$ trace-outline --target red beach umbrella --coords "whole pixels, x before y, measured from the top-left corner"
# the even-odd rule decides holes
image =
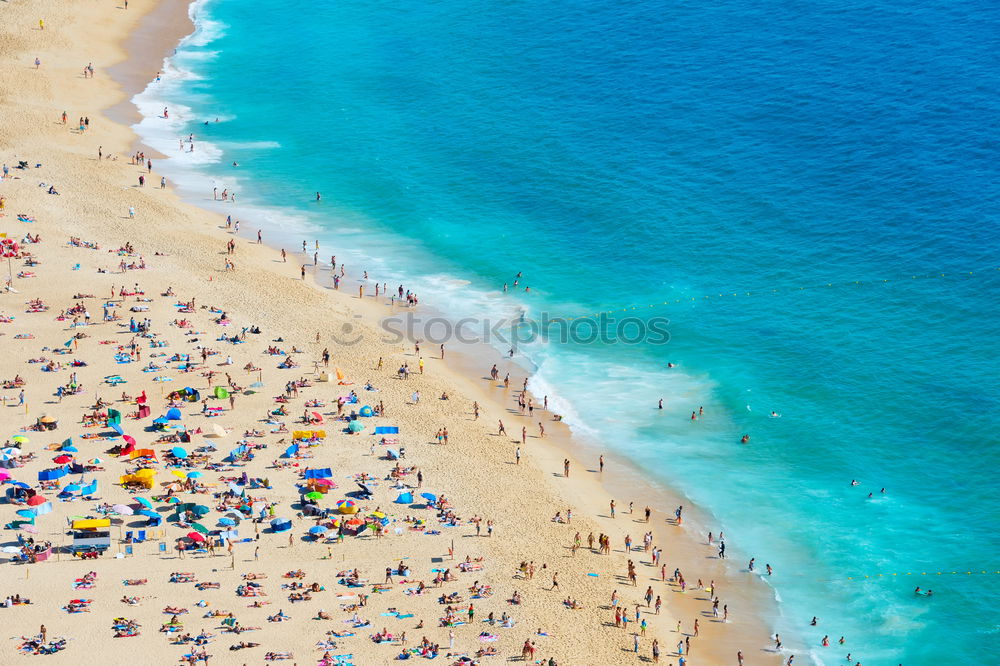
[[[40,495],[34,495],[27,500],[26,504],[29,506],[36,506],[44,503],[47,501],[44,496]]]
[[[197,542],[205,542],[205,537],[201,534],[197,532],[193,531],[185,535],[191,540]]]
[[[58,464],[68,464],[73,460],[73,456],[67,454],[63,454],[54,458],[54,462]]]

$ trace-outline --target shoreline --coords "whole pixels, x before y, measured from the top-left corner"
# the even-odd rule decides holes
[[[669,516],[671,506],[683,506],[689,527],[680,533],[681,553],[673,562],[680,570],[690,570],[701,564],[706,553],[715,553],[715,545],[709,548],[704,542],[704,534],[691,533],[692,526],[706,526],[705,531],[712,529],[710,515],[667,484],[650,477],[627,458],[610,453],[596,441],[580,433],[574,434],[569,424],[547,422],[545,446],[534,450],[534,456],[549,470],[561,469],[561,460],[568,457],[574,469],[593,471],[593,460],[602,453],[608,463],[617,463],[622,473],[615,477],[587,477],[588,483],[570,494],[574,507],[585,506],[592,514],[607,513],[606,504],[611,498],[652,497],[653,519],[651,524],[657,544],[672,543],[677,539],[677,526]],[[508,392],[490,381],[483,370],[494,362],[503,371],[526,373],[530,381],[531,371],[510,360],[489,344],[480,342],[448,349],[449,366],[454,362],[459,368],[450,371],[451,379],[464,383],[467,395],[493,407],[493,411],[508,420],[519,416],[513,402],[516,381]],[[743,577],[745,569],[720,561],[712,570],[744,609],[751,610],[741,618],[740,634],[761,636],[765,640],[773,631],[771,625],[780,612],[773,590],[754,578],[737,582],[737,576]],[[380,331],[379,321],[397,314],[418,313],[448,316],[431,304],[421,304],[414,309],[393,307],[384,301],[375,301],[367,283],[364,301],[351,294],[351,286],[336,291],[320,282],[329,268],[310,267],[306,260],[308,281],[312,287],[336,301],[346,301],[349,312],[360,307],[362,322],[373,331]],[[746,656],[759,649],[745,649],[746,642],[734,636],[703,647],[699,652],[698,663],[729,664],[741,648]],[[242,216],[241,222],[246,222],[237,236],[250,243],[257,228],[264,231],[264,245],[277,254],[282,245],[271,231],[288,234],[275,226],[256,222],[252,214]],[[132,97],[144,91],[148,84],[137,75],[119,82],[126,88],[126,80],[133,84],[127,95],[135,122],[143,117],[131,102]],[[200,196],[192,190],[181,200],[221,219],[224,213],[200,203]],[[185,8],[183,24],[187,29],[163,49],[168,54],[196,28]],[[198,0],[166,0],[190,7]],[[592,462],[588,465],[579,455],[586,451]],[[159,153],[143,142],[142,136],[137,134],[137,143]],[[294,265],[299,252],[293,249],[289,254]],[[289,237],[287,247],[295,248],[297,241]],[[594,494],[600,495],[602,501],[594,501]],[[661,513],[661,521],[657,524],[656,515]],[[220,199],[213,207],[223,205]],[[406,342],[412,348],[413,339]],[[541,396],[534,396],[537,404]]]
[[[316,284],[299,285],[289,270],[274,267],[274,249],[241,242],[236,258],[240,265],[240,272],[230,275],[224,274],[219,270],[220,258],[208,248],[220,245],[228,236],[219,221],[220,214],[194,207],[190,202],[180,202],[168,189],[162,196],[149,194],[142,196],[121,187],[119,174],[126,171],[139,171],[119,158],[117,164],[111,165],[119,173],[103,175],[93,179],[100,182],[85,184],[91,174],[81,180],[78,174],[93,170],[96,160],[80,147],[66,147],[66,141],[47,140],[41,137],[38,152],[42,152],[47,148],[54,156],[69,150],[66,164],[56,159],[58,172],[51,175],[59,182],[69,182],[73,184],[64,194],[63,200],[40,200],[40,193],[18,191],[16,199],[27,208],[51,214],[54,219],[58,215],[56,205],[63,203],[66,195],[78,197],[81,204],[89,198],[99,214],[90,219],[80,218],[78,233],[101,238],[104,243],[121,241],[135,236],[135,230],[126,218],[123,222],[121,204],[132,201],[139,209],[140,220],[148,215],[154,219],[170,219],[183,218],[183,223],[170,230],[155,226],[156,237],[141,241],[147,247],[146,256],[151,259],[148,246],[151,242],[167,249],[166,256],[155,260],[164,266],[159,276],[168,279],[170,275],[186,275],[189,281],[198,283],[197,289],[211,299],[217,294],[216,299],[201,302],[223,303],[226,310],[242,315],[241,320],[250,321],[249,313],[263,313],[263,320],[279,321],[286,313],[279,300],[287,296],[301,304],[310,304],[333,320],[360,312],[363,324],[371,331],[375,330],[380,305],[359,302],[345,292],[331,299],[324,291],[331,291]],[[530,480],[525,487],[532,489],[544,486],[544,501],[533,501],[533,508],[544,512],[565,504],[583,508],[579,518],[610,532],[612,528],[608,520],[597,517],[604,506],[603,500],[609,496],[598,479],[592,478],[583,483],[560,484],[552,479],[565,450],[578,451],[579,437],[570,440],[564,427],[552,429],[547,446],[536,452],[530,441],[526,449],[526,461],[536,458],[533,468],[525,472]],[[768,602],[753,599],[756,593],[750,588],[745,602],[743,596],[735,596],[742,603],[749,603],[752,610],[741,608],[735,615],[737,619],[720,637],[707,626],[704,632],[709,645],[699,645],[697,663],[733,663],[736,640],[748,657],[748,663],[777,663],[779,655],[753,656],[766,641],[756,617],[756,611]],[[454,385],[462,389],[455,394],[464,396],[463,404],[476,395],[483,395],[489,416],[483,423],[490,423],[489,417],[510,418],[510,403],[502,400],[497,400],[476,381],[471,357],[466,362],[466,373],[449,370],[442,373],[433,361],[435,354],[428,354],[430,371],[428,378],[421,378],[431,390],[426,393],[431,397],[439,388],[454,391]],[[114,153],[124,155],[130,147],[141,141],[119,117],[117,122],[108,127],[94,128],[104,146],[113,146]],[[138,32],[131,30],[126,34],[133,35],[122,43],[128,54],[124,63],[115,66],[115,74],[125,78],[118,80],[127,93],[128,80],[138,83],[141,79],[140,70],[149,66],[139,58],[132,59],[128,44],[136,44]],[[691,618],[704,610],[704,599],[700,604],[688,598],[664,592],[666,611],[682,615],[686,629]],[[385,348],[368,346],[361,361],[345,358],[338,362],[361,382],[367,376],[377,374],[370,368],[373,361],[372,351]],[[156,11],[170,11],[174,17],[179,16],[179,8],[184,7],[184,16],[170,26],[182,29],[187,15],[187,4],[178,0],[170,0],[156,6],[154,10],[140,17],[149,22]],[[131,95],[127,94],[125,100],[117,102],[114,87],[102,85],[101,91],[109,103],[103,111],[113,120],[124,105],[131,106]],[[251,265],[262,276],[256,285],[265,296],[263,301],[248,294],[243,285],[243,276]],[[443,464],[431,461],[428,468],[435,474],[454,474],[455,467],[465,457],[452,455],[452,459]],[[684,549],[691,557],[685,561],[693,562],[704,556],[696,545],[698,538],[693,535],[686,535]],[[655,543],[667,545],[667,562],[677,562],[677,557],[672,552],[676,539],[661,537],[669,526],[661,526]],[[416,362],[407,349],[401,348],[393,351],[385,350],[391,368],[394,361]],[[726,596],[731,600],[730,589],[749,588],[732,580],[736,576],[735,572],[727,571],[725,580]],[[297,322],[291,327],[297,331],[301,340],[308,339],[307,329],[314,323],[310,320]],[[45,235],[58,239],[59,232],[40,222],[35,230],[46,228]],[[550,534],[558,534],[564,543],[571,535],[550,525]],[[282,286],[266,285],[266,276],[283,279]],[[216,230],[205,227],[206,211],[216,225]],[[588,465],[576,459],[572,465],[575,470],[587,469]],[[50,26],[58,26],[58,15],[53,12],[48,22]],[[485,455],[484,450],[479,446],[470,448],[473,455]],[[444,411],[438,410],[431,421],[447,418]],[[672,634],[662,625],[655,630],[665,637]],[[671,653],[670,644],[665,638],[663,645],[664,654]],[[12,299],[5,299],[2,307],[13,308]],[[142,49],[150,59],[156,48]],[[618,551],[620,535],[616,535],[612,543]],[[337,350],[334,355],[338,358],[349,350]],[[133,27],[140,16],[133,19],[130,14],[129,23]],[[392,382],[385,376],[378,376],[376,380]],[[562,546],[549,552],[555,554],[566,548]],[[543,614],[547,616],[556,611],[547,608]],[[477,500],[490,504],[489,496]],[[634,481],[630,478],[620,482],[631,485]],[[66,43],[71,50],[74,43],[71,38]],[[170,52],[169,44],[164,44],[163,52]],[[4,187],[4,194],[10,195],[10,187]],[[112,281],[126,279],[126,277],[111,277]],[[663,501],[673,501],[667,493]],[[185,35],[181,34],[171,43],[175,43]],[[464,420],[468,420],[468,414],[463,410]],[[487,437],[479,437],[486,442],[492,441]],[[666,493],[666,489],[660,489],[657,494]],[[294,261],[288,269],[298,266]],[[662,510],[669,511],[669,507],[663,505]],[[104,198],[97,203],[95,196]],[[70,651],[67,656],[74,657],[74,652]],[[600,615],[606,619],[607,611]],[[623,492],[615,486],[616,493]],[[4,366],[4,373],[11,368]],[[10,143],[9,135],[4,143]],[[179,292],[182,287],[174,285]],[[503,464],[498,458],[497,465]]]

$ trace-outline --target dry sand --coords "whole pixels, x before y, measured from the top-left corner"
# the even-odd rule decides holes
[[[20,592],[33,604],[0,610],[4,622],[3,663],[14,661],[20,636],[33,636],[44,622],[49,637],[66,636],[69,646],[45,663],[175,663],[192,649],[159,632],[165,606],[185,607],[184,632],[215,634],[206,648],[214,663],[263,663],[266,651],[293,651],[293,663],[316,663],[324,653],[314,647],[328,632],[349,630],[341,596],[364,591],[370,599],[357,615],[371,622],[329,652],[354,655],[353,664],[390,663],[403,648],[397,641],[376,645],[369,636],[385,628],[415,648],[423,637],[442,646],[441,657],[495,646],[501,655],[482,662],[518,660],[525,640],[537,643],[536,657],[565,664],[630,664],[650,658],[652,640],[659,638],[662,664],[677,663],[676,645],[700,622],[688,664],[734,664],[741,648],[748,664],[781,664],[786,657],[770,652],[759,585],[724,567],[701,537],[671,523],[674,504],[638,485],[630,470],[610,459],[603,475],[571,456],[571,478],[563,478],[562,461],[575,446],[564,427],[537,413],[548,429],[543,441],[532,426],[520,466],[512,464],[523,419],[512,406],[524,375],[514,375],[509,391],[479,379],[491,360],[470,375],[461,368],[472,363],[424,349],[426,372],[401,381],[394,371],[403,363],[418,367],[412,344],[384,344],[375,326],[389,305],[356,297],[357,276],[349,275],[341,294],[298,275],[306,256],[295,252],[285,264],[272,248],[252,242],[257,229],[245,224],[240,238],[229,232],[220,216],[186,204],[160,185],[155,163],[143,189],[135,184],[145,169],[129,163],[136,139],[129,129],[108,119],[105,110],[124,111],[125,91],[106,71],[114,65],[121,81],[142,82],[154,73],[163,51],[186,30],[182,2],[164,2],[154,24],[142,19],[154,3],[134,0],[126,12],[117,2],[14,1],[0,7],[0,65],[4,72],[0,150],[5,164],[30,163],[0,183],[5,203],[0,231],[17,240],[38,233],[42,243],[21,245],[40,263],[13,260],[13,292],[0,295],[0,311],[14,320],[0,325],[0,379],[25,378],[25,406],[17,406],[19,389],[4,390],[0,437],[27,434],[23,452],[35,458],[9,474],[34,486],[39,470],[55,467],[51,445],[72,436],[80,459],[103,458],[102,470],[86,474],[100,484],[94,500],[61,501],[52,490],[43,493],[55,510],[36,519],[37,538],[67,545],[67,517],[94,514],[97,504],[135,503],[117,479],[135,464],[104,452],[122,439],[81,438],[108,431],[80,423],[99,396],[127,416],[138,409],[131,398],[145,390],[155,418],[167,410],[166,393],[190,385],[209,395],[206,371],[229,372],[240,387],[260,379],[264,389],[207,404],[223,408],[221,415],[207,419],[196,402],[181,406],[188,429],[223,426],[232,432],[224,438],[193,437],[189,450],[212,443],[216,463],[252,429],[268,433],[248,441],[265,446],[251,463],[203,473],[206,494],[181,494],[182,500],[217,506],[211,492],[225,489],[224,475],[267,478],[271,487],[247,491],[293,521],[292,531],[273,535],[262,522],[258,540],[209,554],[178,556],[174,544],[191,530],[166,522],[128,556],[116,537],[110,552],[97,561],[80,561],[64,553],[47,562],[0,567],[0,597]],[[326,507],[355,489],[352,476],[364,471],[379,481],[373,499],[359,501],[363,515],[380,506],[392,520],[386,537],[365,536],[327,545],[304,537],[315,520],[299,516],[298,472],[304,467],[332,467],[337,488],[319,503]],[[423,489],[449,497],[460,519],[454,527],[440,526],[433,510],[395,505],[387,476],[393,466],[371,432],[374,425],[398,425],[406,461],[423,473]],[[287,429],[294,430],[306,399],[322,399],[327,439],[285,469],[272,468],[290,439],[263,421],[287,381],[302,378],[311,383],[288,403]],[[403,560],[432,589],[411,597],[397,578],[387,593],[338,585],[337,572],[356,566],[371,583],[383,581],[385,568]],[[492,586],[492,595],[475,601],[475,622],[454,628],[453,650],[437,596],[458,591],[467,609],[473,581]],[[363,404],[385,403],[387,415],[365,420],[366,433],[348,436],[331,405],[353,388]],[[145,497],[162,497],[173,480],[160,434],[148,431],[150,420],[125,417],[124,431],[158,453],[156,485]],[[631,632],[614,627],[610,598],[615,589],[633,618],[637,603],[649,625],[636,656]],[[297,568],[326,587],[309,601],[290,603],[281,573]],[[687,592],[660,578],[640,544],[649,529],[671,576],[676,566],[686,575]],[[264,572],[268,605],[258,609],[234,594],[243,573]],[[325,347],[353,387],[319,382],[313,367]],[[219,620],[202,617],[217,610],[232,611],[242,625],[261,628],[238,636],[222,632]],[[728,624],[713,619],[709,592],[692,589],[713,579],[731,616]],[[160,349],[129,333],[128,316],[151,318]],[[633,497],[618,496],[618,518],[608,517],[608,479],[630,484]],[[140,637],[112,638],[112,618],[132,618],[142,625]],[[73,317],[58,318],[80,293],[91,324],[73,329]],[[298,350],[298,369],[277,369],[282,358],[263,353],[269,345]],[[193,572],[198,581],[219,582],[221,588],[199,591],[190,583],[168,583],[173,571]],[[349,322],[360,334],[358,344],[338,347],[329,333]],[[587,534],[610,534],[612,554],[601,556],[586,549]],[[216,340],[253,324],[263,330],[238,346]],[[20,432],[44,413],[59,420],[55,432]],[[118,365],[114,352],[135,339],[142,360]],[[83,392],[60,400],[53,393],[75,371]],[[195,368],[186,374],[163,362],[175,353],[191,353]],[[89,613],[68,614],[60,608],[77,597],[94,599]],[[433,590],[433,568],[451,568],[458,580]],[[75,591],[72,582],[90,570],[99,573],[96,588]],[[664,600],[660,616],[641,599],[648,585]],[[467,557],[483,560],[482,571],[458,574],[456,566]],[[407,529],[406,515],[424,518],[435,535]],[[122,322],[100,321],[111,292]],[[228,240],[236,242],[235,271],[223,271]],[[515,619],[512,629],[483,623],[489,613]],[[521,561],[533,561],[539,568],[531,581],[517,573]],[[126,516],[111,529],[114,538],[140,522]],[[50,306],[46,312],[27,313],[26,302],[37,297]],[[117,297],[118,289],[138,284],[146,297]],[[628,558],[637,562],[638,585],[625,582]],[[233,324],[221,327],[207,305],[225,310]],[[638,523],[643,505],[656,502],[651,524]],[[24,507],[5,504],[0,515],[6,524]],[[175,303],[194,298],[194,314],[178,314]],[[70,246],[70,236],[101,245],[99,250]],[[42,373],[41,357],[61,363],[62,370]],[[255,527],[248,519],[239,526],[241,537],[255,538]],[[239,640],[261,643],[260,647],[230,652]],[[275,624],[265,619],[281,609],[292,619]],[[141,261],[147,268],[121,272],[118,264]],[[116,373],[128,382],[113,388],[102,380]],[[572,525],[550,520],[572,507]],[[85,334],[66,354],[56,354],[77,333]],[[440,446],[433,435],[446,426],[450,443]],[[504,419],[510,437],[496,436],[496,419]],[[220,514],[215,510],[201,521],[214,530]],[[130,257],[114,252],[128,241],[136,248]],[[149,579],[143,587],[124,587],[127,578]],[[390,608],[414,615],[404,619],[382,615]],[[574,556],[571,548],[576,531],[585,544]],[[15,543],[16,531],[4,530],[3,545]],[[184,316],[192,322],[190,330],[170,324]],[[483,407],[479,421],[472,419],[473,399]],[[640,549],[624,553],[626,533]],[[80,116],[90,117],[89,130],[75,128]],[[577,599],[583,608],[571,611],[561,601]],[[200,345],[216,353],[200,364]],[[142,597],[136,606],[121,602],[122,595]],[[495,534],[487,538],[484,520],[495,521]],[[142,372],[151,359],[167,369]],[[82,75],[87,62],[95,64],[95,78]],[[522,605],[508,604],[515,590],[524,596]],[[319,608],[333,616],[331,621],[315,620]],[[469,521],[483,517],[483,537]],[[498,636],[494,643],[479,640],[482,631]],[[261,368],[260,373],[242,370],[248,362]],[[233,366],[216,367],[231,355]],[[18,222],[22,212],[36,221]],[[67,367],[76,358],[87,366]]]

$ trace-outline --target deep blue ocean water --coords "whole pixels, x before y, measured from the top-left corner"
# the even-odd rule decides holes
[[[583,432],[691,497],[725,530],[732,557],[771,563],[782,616],[769,619],[821,663],[839,665],[848,649],[868,666],[990,663],[998,590],[1000,347],[1000,164],[995,126],[1000,113],[1000,7],[991,2],[881,0],[834,2],[520,2],[276,3],[257,0],[202,0],[194,9],[199,28],[137,102],[147,117],[138,128],[148,142],[175,158],[162,166],[198,202],[216,185],[239,192],[238,215],[297,248],[303,239],[323,238],[322,259],[336,253],[354,278],[363,269],[393,285],[402,281],[449,314],[488,317],[594,314],[669,318],[668,344],[533,344],[522,351],[537,369],[533,382]],[[855,580],[868,574],[940,571],[984,574]],[[819,648],[821,635],[848,636],[847,647]],[[179,152],[178,137],[196,134],[195,153]],[[932,600],[912,595],[917,584],[935,590]],[[501,293],[521,270],[520,289]],[[702,405],[706,415],[694,423],[688,415]]]

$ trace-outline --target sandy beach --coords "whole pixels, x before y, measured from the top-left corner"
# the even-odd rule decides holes
[[[0,296],[0,370],[5,458],[4,558],[0,599],[20,594],[32,603],[3,608],[5,664],[39,648],[59,647],[46,663],[134,663],[142,650],[144,663],[191,663],[205,652],[214,663],[376,664],[435,655],[443,663],[631,664],[651,661],[656,640],[661,664],[728,664],[784,664],[791,653],[772,651],[765,586],[727,566],[698,527],[707,519],[688,506],[679,522],[674,509],[684,501],[642,483],[633,470],[609,456],[602,472],[593,448],[580,446],[534,395],[534,417],[520,415],[516,401],[525,376],[512,365],[509,389],[486,375],[494,358],[383,342],[377,320],[403,308],[358,292],[359,276],[348,270],[339,293],[331,289],[329,272],[313,270],[313,240],[274,238],[247,219],[237,234],[224,217],[181,201],[157,172],[157,154],[138,164],[132,156],[143,149],[127,126],[128,97],[154,75],[165,52],[190,28],[184,2],[27,3],[19,0],[0,7],[0,64],[7,73],[0,140],[5,168],[0,231],[10,241],[10,290]],[[110,546],[96,560],[73,557],[74,522],[83,518],[109,534]],[[588,543],[606,534],[609,553]],[[616,627],[616,611],[629,620]]]

